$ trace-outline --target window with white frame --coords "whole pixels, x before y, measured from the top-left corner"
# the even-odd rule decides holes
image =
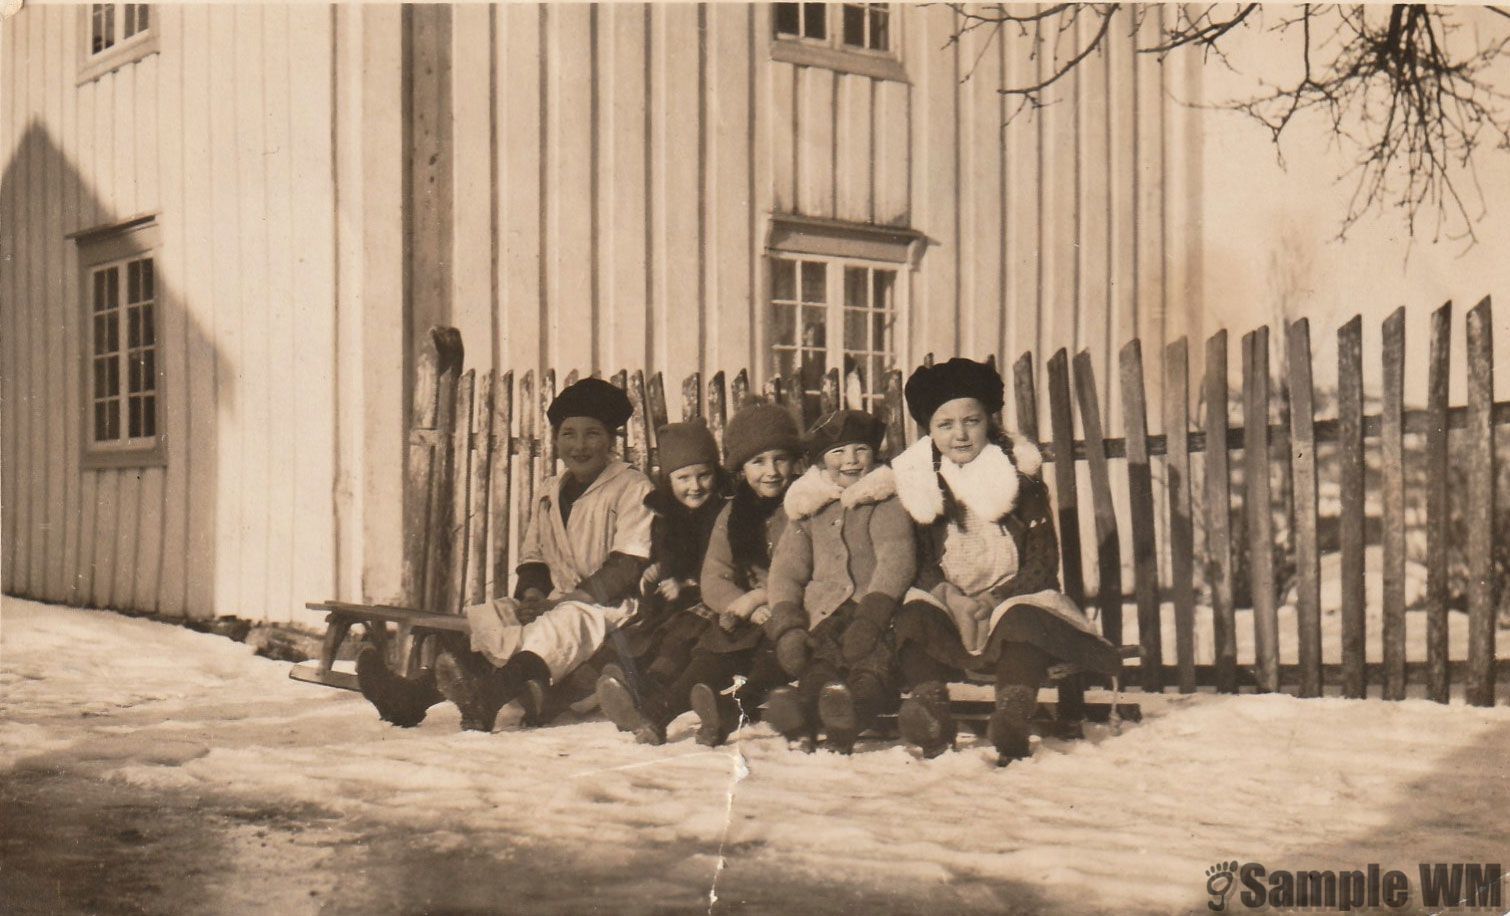
[[[776,374],[801,381],[806,412],[815,413],[826,373],[837,368],[843,406],[872,410],[884,396],[885,376],[897,364],[898,267],[830,257],[773,255],[771,259],[771,346]]]
[[[85,357],[83,419],[85,466],[125,466],[161,463],[162,456],[161,368],[159,350],[160,325],[159,292],[155,266],[156,226],[146,222],[123,230],[107,230],[80,238],[85,317],[83,347]]]
[[[805,65],[820,66],[887,79],[906,79],[897,59],[896,12],[892,3],[846,3],[791,2],[772,4],[773,58]]]
[[[105,3],[80,6],[81,31],[79,82],[85,82],[157,51],[157,38],[153,27],[152,5],[135,3]]]

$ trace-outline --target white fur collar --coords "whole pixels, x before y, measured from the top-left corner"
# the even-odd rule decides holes
[[[896,494],[897,486],[894,473],[890,467],[881,464],[847,488],[840,488],[826,477],[818,467],[812,467],[790,486],[784,499],[784,509],[791,519],[801,519],[815,515],[831,502],[838,500],[847,509],[863,504],[878,503]]]
[[[1034,475],[1041,466],[1041,454],[1036,446],[1024,439],[1013,438],[1012,444],[1017,464],[997,445],[989,443],[969,465],[959,466],[946,459],[940,462],[938,473],[934,472],[932,440],[925,436],[894,459],[897,495],[909,514],[920,524],[930,524],[944,513],[944,494],[938,480],[943,477],[954,497],[976,514],[992,521],[1002,518],[1014,508],[1019,489],[1018,472]]]

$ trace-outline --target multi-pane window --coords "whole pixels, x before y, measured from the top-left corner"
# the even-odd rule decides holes
[[[147,32],[150,25],[149,4],[109,3],[105,4],[91,4],[90,9],[90,55],[101,54],[116,46]]]
[[[841,3],[793,2],[775,4],[773,13],[774,31],[778,39],[812,41],[845,50],[888,52],[892,50],[891,5],[884,3]]]
[[[771,262],[772,349],[775,363],[773,370],[786,378],[799,377],[807,411],[816,412],[825,374],[838,368],[844,406],[872,410],[884,395],[885,373],[895,366],[897,309],[895,298],[898,273],[895,268],[839,259],[777,256]]]
[[[153,445],[156,439],[158,427],[157,390],[157,342],[153,259],[148,255],[96,266],[91,269],[91,318],[90,423],[93,444],[97,447]]]

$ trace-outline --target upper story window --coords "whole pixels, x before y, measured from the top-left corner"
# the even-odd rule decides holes
[[[898,14],[891,3],[774,3],[772,13],[773,37],[772,58],[802,65],[817,66],[884,79],[905,80],[905,73],[899,60],[896,27]]]
[[[161,367],[158,344],[160,328],[159,294],[156,267],[157,228],[150,218],[83,234],[78,239],[84,294],[84,466],[89,467],[141,466],[162,463]]]
[[[157,51],[157,41],[150,4],[106,3],[83,6],[79,10],[81,38],[78,83],[86,82]]]

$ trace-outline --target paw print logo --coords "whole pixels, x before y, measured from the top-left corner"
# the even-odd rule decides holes
[[[1208,903],[1208,908],[1215,912],[1221,912],[1225,909],[1227,897],[1233,888],[1239,864],[1233,859],[1232,861],[1218,862],[1206,870],[1207,879],[1206,888],[1212,899]]]

